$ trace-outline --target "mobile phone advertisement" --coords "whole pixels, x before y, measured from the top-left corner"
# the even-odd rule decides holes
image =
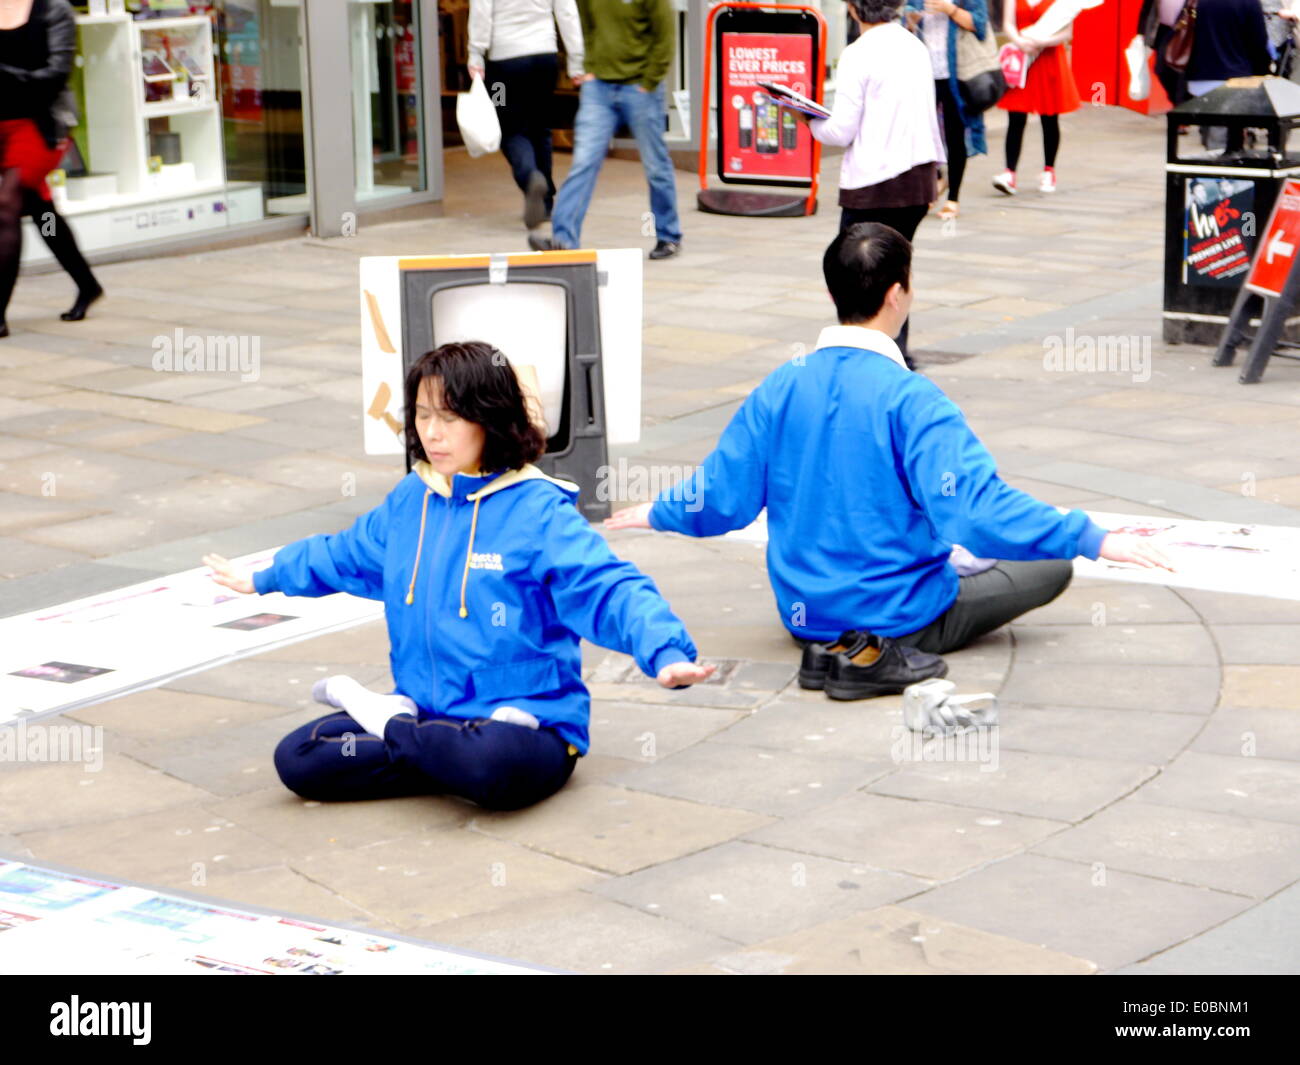
[[[813,67],[814,38],[806,34],[783,34],[723,32],[721,38],[719,129],[726,177],[733,180],[800,182],[811,184],[813,141],[809,130],[792,111],[779,106],[759,83],[770,82],[815,97],[818,82]]]

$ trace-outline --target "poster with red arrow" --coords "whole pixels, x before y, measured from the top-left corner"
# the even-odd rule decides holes
[[[1296,261],[1297,250],[1300,246],[1300,182],[1287,179],[1281,191],[1266,230],[1263,234],[1247,283],[1250,290],[1273,297],[1280,297]]]
[[[1255,239],[1254,215],[1255,185],[1251,180],[1211,177],[1192,177],[1186,181],[1182,283],[1210,287],[1237,287],[1249,266]]]

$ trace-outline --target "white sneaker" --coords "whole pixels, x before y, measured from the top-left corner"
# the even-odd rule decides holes
[[[1045,193],[1053,193],[1057,190],[1056,178],[1054,168],[1048,167],[1043,171],[1039,187],[1040,192]]]
[[[1015,172],[1010,170],[1005,170],[995,177],[992,182],[993,186],[999,191],[1007,195],[1013,196],[1017,194]]]

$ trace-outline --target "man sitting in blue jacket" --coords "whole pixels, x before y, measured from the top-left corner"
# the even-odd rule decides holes
[[[830,642],[846,630],[863,630],[936,655],[948,652],[1055,598],[1068,586],[1075,555],[1170,568],[1164,553],[1139,537],[1106,532],[1079,509],[1065,514],[1002,482],[993,458],[971,431],[958,408],[932,381],[907,369],[894,340],[911,306],[911,244],[895,230],[877,223],[860,223],[837,235],[823,256],[824,275],[841,324],[823,329],[815,351],[778,367],[747,397],[690,484],[665,491],[655,501],[623,510],[606,521],[610,529],[642,527],[708,537],[744,527],[768,508],[768,571],[782,622],[799,642]],[[949,558],[956,543],[977,556],[1001,560],[984,572],[959,578]]]

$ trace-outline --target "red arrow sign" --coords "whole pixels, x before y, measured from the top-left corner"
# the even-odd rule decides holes
[[[1247,283],[1251,290],[1274,297],[1279,297],[1295,264],[1297,250],[1300,246],[1300,181],[1287,180],[1284,184],[1268,224],[1268,228],[1259,244]]]

